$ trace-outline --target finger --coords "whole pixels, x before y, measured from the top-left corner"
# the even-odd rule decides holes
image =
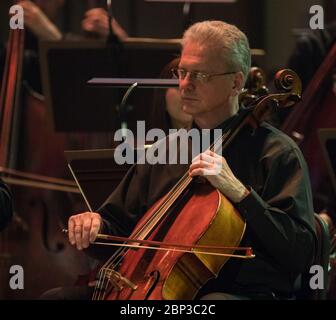
[[[192,162],[189,169],[204,168],[210,169],[213,168],[218,160],[215,159],[208,156],[203,155],[201,160],[196,161]]]
[[[97,8],[93,8],[95,9],[90,9],[85,12],[84,14],[84,18],[86,18],[96,14],[97,10]]]
[[[213,157],[217,159],[222,159],[220,160],[224,159],[226,161],[224,157],[214,152],[215,151],[207,150],[209,151],[208,154]]]
[[[94,21],[94,25],[95,25],[100,28],[108,28],[109,24],[107,19],[99,19],[101,20],[96,20]]]
[[[106,25],[101,23],[101,20],[100,22],[96,22],[88,20],[84,21],[83,20],[82,27],[84,31],[96,33],[104,35],[108,33],[108,26],[107,22]]]
[[[19,2],[18,5],[19,5],[23,8],[25,12],[23,13],[26,13],[26,11],[29,11],[31,7],[31,3],[30,5],[27,1],[21,1],[23,2]]]
[[[216,164],[208,167],[200,167],[192,169],[189,171],[189,175],[192,177],[197,176],[215,176],[219,175],[222,169],[222,166],[220,165]]]
[[[29,28],[31,29],[33,24],[33,18],[29,16],[25,16],[24,20],[24,24]]]
[[[89,31],[93,29],[93,25],[92,25],[91,21],[90,21],[86,19],[86,21],[85,19],[82,23],[82,28],[85,30]]]
[[[200,153],[196,158],[195,156],[195,160],[198,159],[202,160],[207,159],[209,159],[209,154],[206,153],[208,152],[202,152],[204,153]]]
[[[196,156],[196,157],[192,159],[192,163],[196,163],[200,161],[200,154]]]
[[[40,8],[33,3],[31,2],[23,2],[21,5],[24,11],[24,15],[29,14],[34,15],[34,16],[41,13],[41,12]]]
[[[192,160],[192,163],[197,163],[203,160],[209,159],[209,157],[204,153],[202,153],[198,155]]]
[[[77,221],[74,228],[75,238],[76,245],[78,250],[82,250],[83,246],[82,245],[82,227],[83,227],[81,223]]]
[[[102,16],[106,16],[108,15],[107,11],[102,8],[95,8],[91,9],[87,11],[86,10],[85,16],[89,17],[90,16],[97,16],[95,15]]]
[[[191,177],[202,176],[207,176],[212,175],[211,172],[211,170],[202,168],[198,168],[193,170],[189,172],[191,173],[189,173]]]
[[[91,230],[90,235],[90,241],[91,243],[94,242],[100,229],[101,225],[101,218],[99,217],[94,217],[92,220]]]
[[[192,170],[200,168],[204,168],[209,169],[213,167],[214,165],[214,163],[210,163],[203,160],[201,160],[198,162],[192,163],[190,166],[189,170]]]
[[[21,5],[23,9],[24,17],[25,19],[29,17],[33,17],[34,16],[33,11],[32,11],[30,6],[27,6],[23,4]]]
[[[96,21],[98,22],[93,22],[93,28],[96,32],[101,34],[102,33],[108,33],[108,23],[106,23],[102,21]]]
[[[216,153],[212,150],[209,149],[205,151],[204,154],[206,154],[210,156],[215,157],[216,155]]]
[[[199,162],[192,163],[189,168],[189,172],[191,172],[193,170],[197,169],[202,168],[200,160]]]
[[[83,248],[87,248],[88,247],[90,243],[89,242],[89,237],[91,229],[91,226],[92,220],[90,216],[88,216],[84,218],[82,232],[82,238],[81,240]]]
[[[89,17],[88,17],[85,19],[93,24],[96,24],[100,22],[101,20],[102,19],[96,16],[91,16]]]
[[[69,242],[73,245],[75,245],[75,236],[74,229],[75,225],[74,221],[72,217],[70,217],[70,219],[68,221],[68,234]]]
[[[223,167],[222,162],[215,162],[212,168],[211,167],[212,175],[219,175],[223,169]]]
[[[206,161],[210,163],[214,163],[216,159],[216,158],[213,154],[212,152],[211,154],[208,152],[203,153],[201,155],[201,159],[204,161]]]

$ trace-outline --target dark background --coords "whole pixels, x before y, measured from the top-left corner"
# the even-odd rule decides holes
[[[271,72],[285,65],[295,42],[295,30],[309,28],[309,9],[312,5],[319,4],[324,7],[326,23],[335,17],[336,7],[334,0],[238,0],[234,3],[215,4],[217,3],[192,4],[190,20],[186,21],[183,15],[183,3],[148,2],[144,0],[113,0],[114,15],[131,37],[180,38],[187,23],[208,19],[219,19],[235,24],[247,34],[250,40],[252,48],[263,48],[266,52],[265,60],[267,71]],[[87,5],[87,0],[67,0],[67,4],[64,9],[63,21],[69,31],[80,33],[80,22]],[[11,0],[0,0],[0,40],[6,39],[8,31],[8,10]]]

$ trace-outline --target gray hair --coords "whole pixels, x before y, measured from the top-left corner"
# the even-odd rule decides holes
[[[222,52],[223,61],[230,70],[227,71],[242,71],[244,75],[245,81],[246,81],[251,65],[251,56],[249,42],[245,34],[235,26],[221,21],[202,21],[194,24],[185,31],[182,41],[182,48],[190,41],[198,43],[207,47],[211,47],[216,49],[220,49]]]

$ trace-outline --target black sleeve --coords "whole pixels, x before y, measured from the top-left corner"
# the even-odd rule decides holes
[[[258,195],[252,188],[249,195],[244,200],[237,204],[237,208],[245,219],[251,230],[258,239],[266,252],[286,270],[299,273],[303,271],[307,265],[312,261],[315,245],[315,233],[314,216],[311,191],[306,165],[301,153],[298,149],[290,149],[279,152],[275,155],[268,158],[265,165],[266,177],[262,194]]]
[[[12,199],[10,191],[8,187],[4,184],[2,180],[0,180],[0,203],[1,207],[0,214],[0,230],[4,229],[8,224],[11,220],[12,216],[12,210],[13,212],[12,205]]]

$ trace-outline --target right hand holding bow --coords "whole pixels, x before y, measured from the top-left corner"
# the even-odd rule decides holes
[[[81,250],[89,247],[90,243],[94,242],[100,229],[102,224],[102,220],[101,216],[97,213],[90,212],[86,212],[80,214],[74,215],[69,218],[68,225],[68,233],[69,241],[72,245],[76,245],[77,249]]]

